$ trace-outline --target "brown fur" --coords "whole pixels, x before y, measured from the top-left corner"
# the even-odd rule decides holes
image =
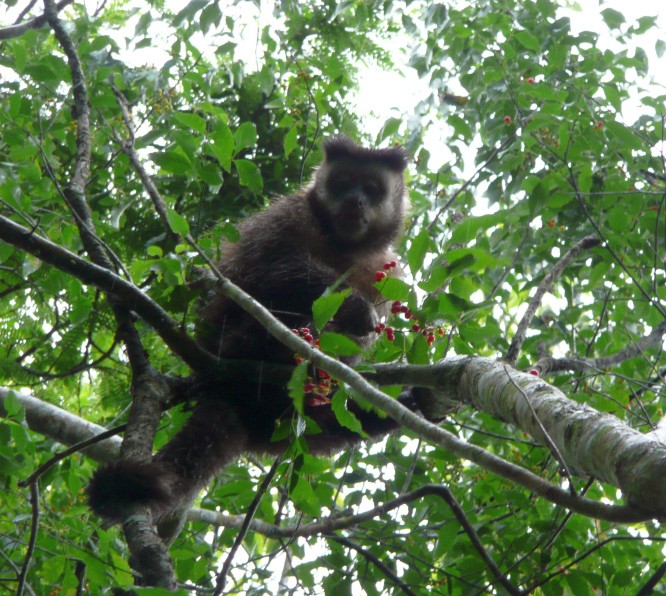
[[[281,198],[264,211],[239,224],[240,241],[223,246],[223,260],[217,265],[223,274],[271,310],[283,323],[296,328],[312,325],[312,302],[347,273],[343,286],[352,291],[328,327],[368,347],[375,339],[374,327],[387,308],[374,286],[374,273],[396,258],[390,247],[401,232],[406,202],[403,174],[407,160],[401,149],[365,149],[345,138],[335,138],[325,144],[326,159],[318,169],[312,183],[294,195]],[[114,523],[122,520],[125,509],[134,502],[148,504],[167,544],[181,528],[182,514],[210,478],[245,451],[276,452],[284,447],[271,442],[276,420],[293,415],[291,401],[283,387],[258,382],[221,383],[199,378],[200,398],[184,428],[141,470],[124,464],[103,468],[94,475],[89,490],[91,508]],[[201,341],[209,350],[223,358],[251,359],[290,364],[294,362],[293,352],[276,341],[246,313],[219,292],[214,294],[202,310]],[[329,406],[309,405],[305,411],[324,431],[306,437],[312,452],[329,452],[357,442],[361,437],[339,425]],[[396,427],[393,421],[350,405],[368,435],[381,435]],[[122,494],[113,493],[113,486],[123,486]]]

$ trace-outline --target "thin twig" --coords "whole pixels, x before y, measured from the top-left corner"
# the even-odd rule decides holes
[[[500,151],[507,147],[510,143],[514,141],[516,137],[515,133],[510,135],[497,147],[491,152],[491,154],[461,186],[451,197],[438,211],[434,216],[432,220],[425,229],[430,232],[440,217],[471,184],[483,170],[496,158]]]
[[[275,458],[271,468],[265,476],[247,511],[243,524],[237,536],[217,577],[216,586],[212,596],[218,596],[223,593],[226,582],[227,576],[236,553],[242,544],[249,529],[254,516],[263,497],[271,483],[282,460],[281,455]]]
[[[76,444],[58,453],[43,464],[25,480],[19,482],[17,486],[24,487],[37,481],[40,477],[54,466],[60,461],[73,454],[99,442],[123,432],[127,428],[127,424],[122,424],[115,427]]]
[[[35,549],[39,525],[40,510],[39,507],[39,494],[37,482],[30,483],[31,506],[32,510],[31,525],[31,531],[27,549],[22,569],[18,579],[17,596],[22,596],[31,559]]]
[[[533,367],[542,375],[563,371],[583,371],[592,370],[603,371],[641,354],[643,350],[660,342],[666,333],[666,318],[647,335],[637,340],[631,345],[611,355],[595,358],[562,357],[562,358],[549,357],[540,358]]]
[[[527,330],[545,293],[550,289],[554,280],[558,278],[566,268],[578,255],[582,251],[597,246],[600,242],[596,236],[591,235],[584,238],[568,251],[552,268],[539,284],[534,296],[531,300],[525,313],[517,328],[509,348],[504,358],[511,366],[514,366],[521,348],[526,338]]]
[[[506,365],[504,368],[509,381],[519,393],[523,396],[535,420],[541,431],[543,440],[551,451],[562,467],[569,482],[570,491],[573,496],[577,496],[572,475],[563,456],[562,455],[541,421],[528,396],[510,375],[508,367]]]
[[[368,550],[360,546],[351,540],[342,536],[328,535],[326,538],[353,550],[362,556],[376,567],[402,591],[409,596],[415,596],[414,592],[386,565],[375,555]]]

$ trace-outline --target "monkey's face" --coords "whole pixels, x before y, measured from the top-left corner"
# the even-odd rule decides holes
[[[397,213],[402,207],[402,195],[404,188],[401,175],[374,164],[359,164],[343,161],[320,169],[317,182],[318,198],[328,213],[333,232],[338,240],[346,244],[358,244],[363,242],[369,234],[374,234],[395,223]]]

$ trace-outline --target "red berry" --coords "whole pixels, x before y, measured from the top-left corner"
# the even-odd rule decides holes
[[[316,386],[313,383],[309,382],[311,383],[306,383],[303,388],[304,392],[306,393],[310,393],[314,390]]]
[[[329,398],[322,396],[317,395],[312,397],[307,401],[307,405],[313,407],[329,405],[332,402]]]
[[[397,262],[394,260],[392,260],[389,264],[391,268],[396,268],[397,266]]]
[[[376,271],[375,274],[375,280],[376,282],[380,282],[386,277],[386,273],[383,271]]]
[[[430,345],[435,341],[435,336],[431,334],[429,334],[426,339],[426,340],[429,346]]]
[[[534,376],[539,376],[539,371],[535,369],[533,369],[529,371],[529,375],[530,374]]]
[[[504,118],[504,122],[507,124],[511,123],[512,122],[512,118],[509,116],[505,116]]]
[[[534,77],[529,77],[528,76],[527,81],[529,84],[533,84],[535,81]]]
[[[375,330],[376,333],[380,333],[382,332],[382,328],[381,325],[377,325],[374,330]]]
[[[410,320],[412,317],[412,312],[408,309],[402,312],[404,312],[405,319]]]
[[[389,263],[385,263],[383,266],[384,270],[388,270],[391,269],[391,264]]]
[[[419,332],[420,330],[420,325],[416,324],[415,323],[412,327],[412,330],[415,332]]]
[[[300,336],[299,331],[298,329],[292,329],[292,332],[298,336],[299,334]]]
[[[595,125],[598,129],[602,128],[604,125],[603,121],[598,121]]]

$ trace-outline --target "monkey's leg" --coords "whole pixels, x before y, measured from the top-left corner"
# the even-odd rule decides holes
[[[186,512],[199,493],[222,468],[236,460],[247,448],[247,434],[244,427],[238,419],[235,409],[220,400],[208,398],[200,401],[180,432],[155,455],[152,465],[159,466],[162,472],[162,482],[169,496],[166,501],[156,503],[153,508],[154,518],[158,526],[158,532],[167,544],[173,541],[182,528]]]

